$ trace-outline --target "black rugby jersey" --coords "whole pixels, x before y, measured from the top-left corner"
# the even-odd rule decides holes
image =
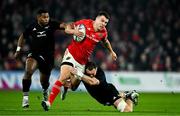
[[[28,44],[29,44],[30,50],[29,52],[36,54],[49,55],[54,55],[54,49],[55,43],[54,32],[58,29],[60,29],[60,24],[59,22],[50,20],[48,24],[45,26],[40,26],[37,22],[37,21],[32,23],[28,26],[26,27],[24,32],[23,35]]]
[[[87,90],[91,95],[92,96],[95,98],[96,98],[104,94],[104,93],[103,89],[104,91],[104,87],[105,89],[108,84],[106,80],[105,74],[103,70],[99,67],[98,66],[97,72],[95,78],[97,78],[100,82],[100,84],[98,85],[94,85],[92,86],[84,82],[83,82],[85,86],[85,87]]]
[[[92,86],[84,82],[83,82],[85,86],[85,87],[90,95],[94,98],[99,102],[102,104],[107,105],[112,105],[116,97],[117,99],[118,97],[119,92],[118,91],[115,87],[115,86],[110,83],[107,82],[106,79],[104,71],[99,67],[98,66],[97,72],[95,76],[95,78],[97,78],[100,82],[100,84],[98,85],[94,85]]]

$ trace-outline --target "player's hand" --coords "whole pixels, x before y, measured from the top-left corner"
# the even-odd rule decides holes
[[[94,77],[92,77],[92,79],[94,83],[94,85],[99,85],[100,83],[100,81]]]
[[[114,61],[116,61],[117,57],[116,53],[113,51],[112,53],[111,51],[111,56]]]
[[[14,58],[17,59],[20,57],[20,51],[16,51],[14,55]]]
[[[83,37],[84,36],[83,32],[81,32],[77,29],[74,30],[74,35],[78,37]]]
[[[75,68],[74,67],[71,71],[71,74],[78,76],[80,78],[84,76],[84,74],[80,71]]]
[[[74,68],[71,69],[71,74],[74,75],[78,74],[77,73],[77,70]]]

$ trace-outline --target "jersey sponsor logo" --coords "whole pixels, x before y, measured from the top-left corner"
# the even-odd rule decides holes
[[[46,36],[46,32],[45,34],[46,31],[43,31],[39,32],[36,33],[40,34],[36,36],[38,37],[42,37]]]
[[[103,34],[102,33],[98,33],[98,35],[101,39],[103,36]]]
[[[46,32],[44,31],[40,32],[36,32],[39,33],[41,35]]]
[[[86,34],[86,37],[96,42],[99,42],[99,40],[95,38],[95,35],[90,35]]]

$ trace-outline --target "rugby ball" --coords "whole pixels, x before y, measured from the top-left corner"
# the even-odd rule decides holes
[[[79,30],[79,31],[83,33],[83,36],[82,37],[78,37],[74,35],[73,34],[73,39],[78,42],[81,42],[83,39],[84,41],[84,39],[86,35],[86,29],[84,25],[82,24],[80,24],[75,27],[75,28]]]

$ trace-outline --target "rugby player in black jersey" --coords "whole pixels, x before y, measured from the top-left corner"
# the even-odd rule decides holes
[[[138,98],[139,94],[134,90],[132,91],[120,92],[120,94],[113,84],[107,82],[106,79],[104,71],[99,67],[97,67],[95,63],[91,62],[88,62],[86,65],[85,70],[85,74],[82,76],[80,78],[76,71],[74,71],[73,75],[79,79],[84,83],[85,87],[90,95],[100,103],[104,105],[108,105],[109,106],[113,105],[118,111],[123,112],[132,112],[133,110],[133,102],[136,106],[138,102]],[[72,82],[71,89],[75,83],[73,83],[75,78],[72,78],[71,81]],[[91,81],[89,81],[89,77],[91,77]]]
[[[22,88],[23,94],[22,107],[25,108],[29,107],[29,90],[31,85],[31,81],[32,75],[35,71],[37,69],[39,69],[40,75],[40,81],[43,91],[43,100],[47,101],[48,97],[49,77],[54,64],[54,49],[55,43],[54,32],[57,30],[61,30],[61,29],[65,30],[66,33],[70,34],[66,28],[66,24],[58,22],[59,21],[51,20],[48,11],[44,9],[39,9],[36,15],[36,20],[30,24],[26,27],[24,32],[19,36],[17,48],[15,54],[14,53],[15,58],[19,57],[23,46],[25,41],[29,44],[30,50],[29,48],[29,53],[26,60],[25,72],[22,81]],[[77,32],[74,34],[78,36],[82,34],[81,33],[77,31]]]

